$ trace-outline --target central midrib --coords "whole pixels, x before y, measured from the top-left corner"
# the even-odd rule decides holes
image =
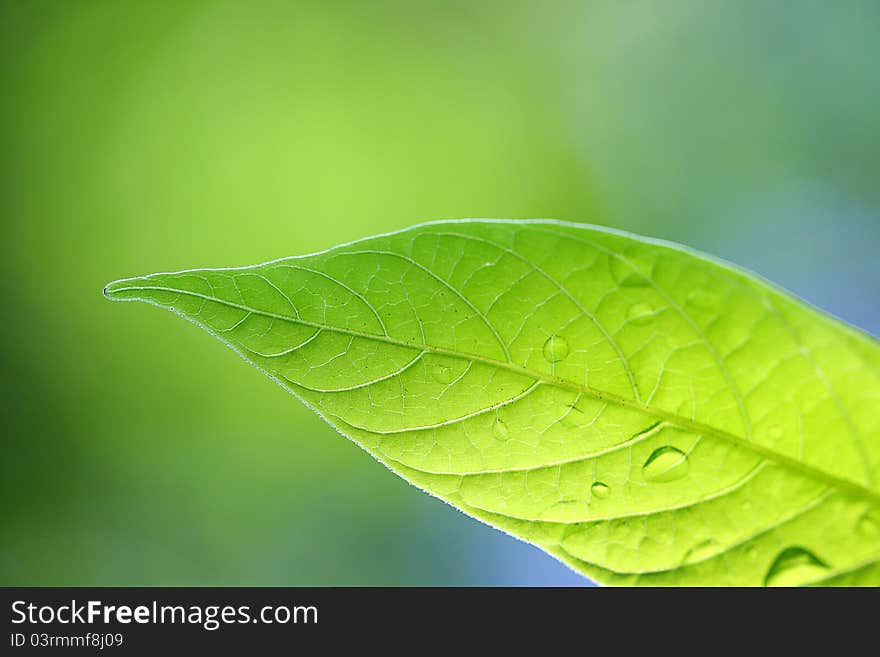
[[[308,321],[303,319],[252,308],[248,306],[197,292],[160,286],[139,285],[106,290],[106,295],[112,300],[114,294],[130,291],[153,291],[187,295],[266,317],[310,327],[319,330],[334,332],[434,354],[480,362],[489,366],[532,378],[545,384],[587,395],[599,400],[634,410],[692,432],[718,438],[750,450],[781,465],[804,474],[829,485],[865,498],[880,506],[880,494],[858,483],[831,474],[763,446],[752,443],[730,432],[705,424],[608,392],[543,374],[525,367],[483,356],[425,344],[416,343],[386,335],[382,335]],[[115,297],[117,300],[152,300]],[[168,308],[166,304],[156,304]]]

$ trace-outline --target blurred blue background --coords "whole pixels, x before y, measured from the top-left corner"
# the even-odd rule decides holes
[[[0,215],[3,227],[0,407],[4,416],[0,473],[0,584],[191,585],[585,585],[586,581],[540,551],[467,518],[403,483],[214,340],[179,319],[146,306],[108,304],[99,293],[105,282],[122,276],[203,266],[236,266],[307,252],[431,219],[470,217],[549,217],[602,224],[686,243],[748,267],[876,336],[880,329],[880,5],[876,2],[727,2],[707,0],[553,2],[364,2],[2,1],[0,7]]]

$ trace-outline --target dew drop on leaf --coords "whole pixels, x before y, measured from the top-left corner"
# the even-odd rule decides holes
[[[753,545],[748,545],[745,550],[745,554],[748,558],[752,560],[756,558],[758,553],[757,548]]]
[[[679,449],[671,446],[664,446],[654,450],[645,462],[641,470],[646,480],[659,483],[675,481],[683,477],[687,474],[689,466],[686,454]]]
[[[507,426],[500,418],[496,418],[492,429],[493,435],[496,439],[504,441],[508,439],[509,435],[509,431]]]
[[[566,358],[569,353],[569,344],[564,338],[554,335],[547,339],[543,347],[543,354],[545,359],[549,362],[553,363],[561,361]]]
[[[603,499],[609,496],[611,491],[609,486],[603,482],[598,481],[593,483],[591,487],[591,492],[592,496],[599,499]]]
[[[768,430],[768,434],[771,439],[776,440],[782,437],[783,433],[783,429],[778,425],[772,425]]]
[[[717,544],[713,539],[708,539],[698,543],[688,550],[683,559],[683,563],[686,564],[702,561],[712,556],[717,550]]]
[[[776,557],[768,570],[764,580],[764,586],[794,586],[806,583],[818,577],[828,569],[828,565],[810,551],[800,546],[794,546],[785,549]]]
[[[637,303],[630,307],[627,316],[630,322],[637,325],[644,325],[651,322],[653,313],[653,308],[649,305],[645,303]]]

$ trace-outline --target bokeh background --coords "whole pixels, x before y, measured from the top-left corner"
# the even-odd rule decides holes
[[[471,520],[404,483],[199,329],[146,305],[110,305],[99,292],[110,279],[156,271],[249,264],[315,250],[430,219],[472,217],[549,217],[603,224],[686,243],[745,265],[877,336],[880,322],[880,2],[672,0],[555,2],[419,1],[86,1],[0,0],[0,313],[0,413],[0,585],[582,585],[588,583],[540,551]]]

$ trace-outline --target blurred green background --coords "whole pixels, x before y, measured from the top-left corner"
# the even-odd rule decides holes
[[[106,281],[124,276],[193,267],[242,265],[308,252],[430,219],[470,217],[550,217],[604,224],[684,242],[739,262],[876,335],[880,330],[880,8],[877,2],[728,2],[705,0],[552,2],[24,1],[2,1],[0,12],[0,183],[2,335],[0,494],[0,585],[399,585],[586,584],[584,580],[536,549],[483,526],[405,484],[198,328],[148,306],[109,304],[99,294]]]

